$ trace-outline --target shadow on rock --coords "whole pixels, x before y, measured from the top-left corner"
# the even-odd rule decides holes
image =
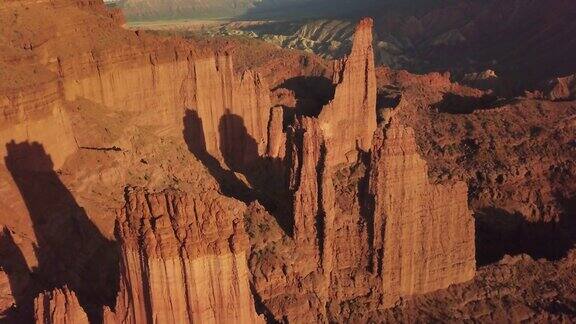
[[[9,279],[10,290],[16,304],[22,309],[27,309],[31,311],[31,305],[26,303],[31,301],[35,297],[27,293],[30,279],[30,272],[27,263],[23,254],[18,246],[15,242],[12,232],[8,228],[4,228],[0,233],[0,270],[5,272]],[[10,309],[6,314],[11,321],[16,322],[15,316],[17,316],[14,309]],[[32,315],[29,311],[28,315]]]
[[[77,294],[80,303],[87,313],[92,323],[102,323],[102,309],[104,305],[113,307],[118,289],[118,251],[115,243],[105,238],[89,218],[85,211],[76,201],[72,194],[61,181],[53,168],[53,162],[40,143],[34,142],[17,143],[13,141],[7,144],[6,166],[13,178],[27,207],[37,242],[35,248],[38,266],[31,270],[30,279],[25,288],[16,287],[24,282],[15,274],[10,278],[11,284],[16,286],[14,291],[26,291],[25,295],[17,296],[20,303],[31,305],[34,297],[40,292],[62,287],[66,285]],[[32,309],[22,309],[25,313]]]
[[[553,261],[563,258],[576,242],[576,225],[565,217],[558,222],[530,222],[522,215],[518,213],[513,214],[499,208],[485,208],[475,213],[476,233],[476,258],[478,267],[498,262],[505,255],[527,254],[536,259],[543,258]]]
[[[282,88],[287,89],[293,92],[296,100],[296,114],[305,116],[316,117],[320,114],[322,107],[334,98],[335,91],[335,87],[331,80],[325,77],[319,76],[299,76],[286,80],[274,90]]]
[[[268,212],[276,218],[279,224],[289,236],[292,230],[289,201],[286,197],[284,170],[281,161],[260,156],[257,142],[248,132],[242,118],[236,114],[227,113],[220,118],[218,130],[219,136],[219,149],[222,161],[215,157],[216,152],[208,152],[203,127],[203,121],[195,110],[187,110],[184,119],[184,138],[190,151],[206,166],[210,174],[215,178],[224,194],[249,204],[256,200],[265,207]],[[240,179],[239,175],[245,176],[245,182]]]
[[[477,110],[486,110],[493,109],[512,103],[512,100],[498,101],[496,97],[492,95],[485,95],[481,97],[473,97],[463,96],[451,93],[445,93],[442,100],[432,107],[441,113],[458,114],[470,114]]]
[[[254,200],[249,189],[236,175],[233,171],[224,168],[218,159],[213,156],[207,151],[206,142],[203,129],[203,122],[196,111],[192,110],[186,110],[183,122],[184,126],[183,136],[188,148],[202,163],[208,170],[211,175],[215,178],[224,194],[247,203]]]

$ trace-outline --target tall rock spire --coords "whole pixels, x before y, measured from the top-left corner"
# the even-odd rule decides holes
[[[349,56],[335,62],[333,81],[335,88],[334,98],[323,107],[318,118],[300,116],[293,126],[293,131],[289,142],[288,157],[290,188],[292,193],[294,218],[294,239],[315,266],[321,267],[326,273],[330,273],[332,266],[332,235],[331,230],[335,216],[333,174],[339,166],[357,163],[360,151],[367,152],[371,149],[373,135],[376,129],[376,83],[372,42],[372,19],[366,17],[357,26],[352,50]]]
[[[334,97],[328,104],[323,107],[319,116],[320,126],[325,136],[330,154],[327,160],[327,165],[332,166],[342,163],[356,161],[358,150],[369,151],[371,146],[371,142],[376,126],[376,95],[377,95],[372,32],[373,22],[371,18],[364,18],[356,27],[352,50],[349,56],[334,62],[334,71],[333,82],[336,87]]]

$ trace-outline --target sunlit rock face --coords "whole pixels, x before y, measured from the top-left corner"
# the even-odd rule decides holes
[[[254,302],[249,285],[249,275],[245,255],[249,245],[244,230],[241,209],[235,203],[214,195],[191,195],[173,191],[149,194],[141,189],[129,189],[125,208],[119,212],[117,232],[121,250],[120,289],[114,314],[107,314],[106,319],[119,323],[143,323],[159,321],[166,323],[207,322],[219,323],[224,322],[252,323],[261,321],[254,309]]]

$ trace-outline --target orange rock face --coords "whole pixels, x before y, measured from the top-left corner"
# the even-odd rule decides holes
[[[377,135],[375,143],[370,180],[370,190],[374,197],[374,229],[373,244],[374,262],[378,275],[382,278],[383,304],[392,305],[401,298],[445,288],[452,284],[471,280],[475,273],[474,221],[467,203],[467,187],[461,182],[450,185],[431,185],[428,179],[428,169],[426,163],[418,154],[413,130],[402,126],[393,120],[387,129]]]
[[[288,250],[295,254],[294,259],[277,254],[264,264],[260,262],[250,262],[257,290],[276,321],[287,315],[288,321],[335,320],[345,315],[349,311],[341,305],[362,296],[369,296],[382,307],[392,307],[402,298],[430,292],[473,279],[475,271],[474,222],[467,204],[467,187],[462,183],[451,185],[434,185],[429,182],[426,162],[419,156],[413,131],[393,121],[377,130],[375,120],[375,88],[372,51],[370,37],[370,20],[364,20],[358,27],[353,52],[345,61],[339,62],[343,68],[336,74],[357,82],[337,84],[334,100],[322,108],[319,117],[297,116],[295,122],[289,127],[286,160],[293,221],[292,228],[293,246],[282,243],[270,244],[277,250]],[[363,100],[350,102],[347,98],[359,99],[346,92],[364,93]],[[278,274],[274,269],[293,269],[284,272],[270,287],[270,278],[277,278]],[[303,300],[308,300],[307,314],[298,311]],[[364,128],[346,126],[354,120],[356,125],[368,125]],[[259,243],[255,243],[253,249],[260,251]],[[365,112],[355,115],[356,110]]]
[[[75,294],[66,287],[60,289],[56,289],[50,292],[41,293],[34,301],[35,323],[40,324],[71,324],[75,323],[82,324],[89,324],[88,317],[80,305]]]
[[[122,251],[121,262],[120,289],[114,314],[106,314],[105,320],[120,323],[146,323],[225,322],[254,323],[260,320],[254,309],[254,303],[249,284],[249,275],[245,255],[248,245],[247,237],[244,231],[240,208],[220,197],[207,195],[191,196],[173,190],[151,195],[141,189],[128,190],[126,206],[119,214],[117,233]]]
[[[322,186],[320,173],[324,166],[325,150],[322,132],[319,127],[318,120],[313,118],[304,117],[299,120],[291,136],[290,161],[290,172],[289,183],[292,194],[294,223],[293,232],[296,245],[310,258],[311,271],[317,269],[321,251],[319,251],[319,240],[323,234],[321,229],[317,228],[317,221],[323,207],[320,195]]]
[[[271,115],[269,94],[267,85],[258,75],[251,72],[244,73],[240,78],[235,75],[232,65],[232,58],[228,56],[212,59],[202,60],[196,63],[190,73],[190,78],[185,80],[184,87],[195,86],[192,90],[193,97],[185,99],[187,108],[198,111],[199,118],[203,121],[203,131],[206,142],[207,152],[215,156],[233,157],[232,165],[242,165],[250,162],[257,157],[264,154],[267,148],[269,119]],[[234,123],[234,119],[238,119],[243,125],[241,126]],[[254,140],[256,145],[251,146],[249,140]],[[246,129],[238,129],[242,126]]]
[[[8,22],[12,11],[31,21],[41,11],[54,28],[18,36],[18,21],[2,37],[33,50],[19,68],[26,78],[13,80],[2,87],[0,141],[5,141],[7,171],[0,174],[10,181],[6,198],[26,194],[24,204],[36,222],[27,227],[25,221],[7,220],[9,225],[42,241],[41,272],[60,277],[61,286],[71,283],[79,297],[67,290],[39,296],[36,307],[37,318],[47,319],[47,308],[60,317],[48,321],[60,323],[84,308],[90,319],[109,323],[260,322],[260,313],[269,320],[326,321],[346,314],[340,303],[369,295],[381,307],[392,305],[399,298],[432,291],[467,279],[474,273],[473,247],[461,244],[462,255],[447,256],[460,241],[470,242],[472,236],[463,187],[452,193],[427,184],[425,164],[413,152],[414,140],[372,144],[376,126],[376,81],[372,43],[372,21],[368,18],[358,23],[351,55],[334,62],[332,84],[334,92],[330,101],[313,108],[318,116],[307,116],[301,111],[272,106],[270,87],[259,74],[249,71],[236,75],[230,54],[213,55],[209,49],[179,40],[160,39],[120,29],[102,6],[61,0],[57,9],[42,3],[30,5],[29,11],[14,3],[6,5],[1,17]],[[67,272],[58,267],[58,251],[66,251],[77,221],[91,225],[81,232],[98,240],[82,240],[73,253],[87,263],[105,254],[112,263],[118,251],[118,274],[108,263],[108,276],[92,274],[92,278],[107,282],[118,276],[117,298],[94,297],[97,290],[84,289],[77,270]],[[18,287],[17,304],[30,298],[19,291],[53,290],[32,277],[30,284],[16,279],[29,277],[28,254],[16,271],[11,271],[8,285]],[[41,183],[28,189],[25,174],[38,171],[50,184],[57,184],[64,200],[53,198],[50,202],[39,199]],[[53,234],[60,218],[48,218],[49,234],[39,224],[46,210],[57,216],[70,209],[69,231],[62,239]],[[116,239],[118,250],[111,250],[99,232],[112,217],[101,210],[119,210],[115,232],[105,234]],[[445,246],[428,244],[428,235],[459,229],[462,234]],[[119,189],[132,181],[152,186],[151,190],[130,189],[122,199]],[[419,263],[410,260],[409,250],[429,247]],[[393,155],[395,145],[412,148],[408,157]],[[284,234],[270,236],[265,232],[281,223],[286,225]],[[74,33],[58,22],[61,15],[71,24],[82,21]],[[42,169],[21,162],[36,153]],[[405,190],[427,198],[413,203]],[[68,177],[76,192],[69,191],[60,177]],[[104,198],[98,198],[107,209],[90,199],[98,190]],[[79,193],[83,202],[93,207],[86,211],[74,198]],[[95,212],[101,220],[100,228],[91,227]],[[432,202],[441,204],[421,213],[422,207]],[[419,227],[411,227],[411,221],[431,221]],[[21,210],[17,202],[6,202],[12,210]],[[405,170],[394,178],[389,168]],[[158,190],[183,185],[185,190]],[[2,64],[16,75],[6,58]],[[253,230],[258,216],[266,219]],[[460,262],[466,273],[452,265]],[[103,166],[92,172],[90,164]],[[452,196],[459,204],[447,204]],[[442,220],[451,219],[445,230]],[[387,251],[380,257],[374,249]],[[447,216],[435,219],[442,210]],[[29,241],[14,244],[19,248]],[[282,184],[285,170],[287,185]]]
[[[371,19],[366,18],[358,24],[354,38],[352,50],[349,56],[335,63],[333,80],[335,87],[334,98],[323,108],[319,116],[320,126],[326,138],[327,144],[331,153],[327,160],[327,165],[332,166],[346,162],[356,162],[358,150],[366,151],[370,150],[373,132],[376,128],[376,78],[374,70],[374,52],[372,46],[372,28],[373,24]]]
[[[100,6],[81,6],[85,10],[78,10],[75,1],[60,0],[58,10],[41,4],[21,13],[24,21],[41,10],[47,21],[56,20],[59,14],[68,15],[70,20],[84,21],[86,25],[77,31],[78,35],[71,34],[60,26],[27,35],[26,42],[43,44],[37,60],[30,60],[37,70],[30,75],[23,75],[21,80],[5,84],[0,106],[4,112],[0,118],[0,141],[40,141],[50,152],[59,152],[53,155],[55,166],[60,167],[65,159],[77,151],[78,147],[93,146],[89,139],[73,133],[68,110],[86,100],[103,106],[112,111],[125,111],[137,114],[135,122],[140,125],[157,125],[166,130],[182,130],[182,120],[185,110],[196,110],[203,123],[207,152],[221,159],[223,155],[240,155],[236,159],[243,163],[265,153],[267,148],[268,132],[271,105],[268,84],[258,74],[248,71],[239,76],[234,73],[231,56],[225,55],[214,55],[209,49],[190,46],[181,42],[163,42],[120,29],[94,13],[107,12]],[[236,125],[229,125],[229,116],[241,118],[246,130],[246,136],[240,136]],[[63,38],[72,41],[77,35],[86,39],[72,48],[68,42],[59,38],[58,33],[67,33]],[[21,26],[16,25],[5,31],[8,40],[18,36],[16,29]],[[5,5],[8,10],[23,10],[17,2]],[[22,74],[18,70],[5,66],[11,74]],[[4,24],[10,24],[8,15],[1,18]],[[248,142],[248,135],[256,142],[255,148]],[[90,25],[99,27],[94,31],[88,29]],[[118,33],[110,38],[109,32]],[[12,58],[6,57],[7,64]],[[5,153],[3,145],[0,153]]]

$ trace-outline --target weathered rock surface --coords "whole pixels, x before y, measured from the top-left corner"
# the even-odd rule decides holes
[[[338,73],[354,79],[358,82],[337,84],[334,101],[322,108],[318,117],[298,116],[287,132],[287,159],[289,191],[292,203],[292,243],[278,240],[266,243],[257,230],[249,230],[253,243],[253,256],[274,248],[267,262],[250,261],[256,289],[273,317],[278,320],[287,315],[290,321],[335,320],[348,316],[349,310],[341,306],[362,296],[371,296],[374,308],[394,306],[402,298],[430,292],[473,279],[475,271],[474,222],[467,204],[467,190],[464,183],[434,185],[429,182],[426,162],[418,155],[414,132],[393,121],[376,131],[375,102],[367,97],[375,97],[375,71],[368,62],[373,61],[369,29],[372,23],[364,19],[357,30],[356,43],[348,62],[357,62],[343,67]],[[346,98],[339,95],[351,89],[364,94],[365,100],[350,104]],[[308,300],[307,315],[297,311],[303,300]],[[356,118],[355,125],[369,125],[363,129],[345,126]],[[262,211],[256,208],[253,218],[262,219]],[[289,251],[293,258],[276,251]],[[354,117],[354,111],[365,112]],[[363,149],[361,142],[371,146]],[[278,273],[277,269],[289,269]]]
[[[444,322],[456,323],[466,321],[473,321],[483,323],[506,322],[516,322],[539,323],[546,322],[569,323],[574,321],[574,301],[576,288],[572,275],[576,269],[576,255],[573,249],[564,260],[553,262],[532,259],[529,255],[505,256],[501,262],[479,270],[474,280],[462,285],[455,285],[445,290],[430,294],[415,297],[394,308],[375,312],[356,313],[350,320],[356,322],[425,322],[434,321],[441,317]]]
[[[574,183],[565,179],[572,179],[576,173],[574,138],[576,105],[570,100],[549,101],[542,96],[499,100],[483,91],[468,88],[438,77],[434,74],[416,75],[403,71],[394,71],[379,68],[377,72],[389,83],[378,84],[382,97],[398,98],[390,106],[385,100],[379,108],[379,117],[394,114],[405,125],[415,130],[419,153],[428,161],[430,178],[432,182],[465,181],[468,185],[469,204],[475,215],[476,227],[477,262],[480,266],[496,262],[506,254],[526,253],[534,257],[556,260],[565,256],[566,251],[573,246],[576,228],[574,220]]]
[[[253,323],[261,321],[254,309],[254,303],[249,284],[249,275],[245,253],[248,248],[248,241],[243,227],[242,209],[222,197],[206,195],[189,195],[173,190],[155,194],[139,189],[130,189],[126,195],[126,207],[119,213],[117,233],[122,253],[121,262],[120,288],[114,315],[107,314],[105,319],[115,318],[116,323],[182,323],[189,322],[212,323],[234,322],[239,323]]]
[[[200,132],[207,136],[192,139],[219,161],[240,166],[266,153],[271,109],[268,85],[260,76],[249,71],[240,76],[234,72],[230,55],[214,55],[208,48],[176,40],[161,39],[120,29],[100,1],[89,3],[60,0],[51,2],[11,1],[0,5],[2,52],[0,59],[0,75],[4,81],[0,87],[0,178],[2,195],[0,221],[30,239],[15,244],[15,251],[23,251],[23,259],[13,253],[0,263],[18,261],[17,271],[8,272],[10,285],[14,287],[20,304],[31,304],[36,293],[69,284],[78,295],[78,299],[92,320],[98,320],[102,305],[113,309],[114,301],[102,294],[94,294],[93,288],[115,294],[116,252],[100,232],[112,239],[113,218],[108,211],[117,208],[119,189],[133,180],[158,183],[174,181],[176,169],[181,171],[179,177],[217,192],[212,180],[197,179],[207,173],[189,150],[158,154],[166,140],[182,148],[192,125],[186,124],[185,111],[194,111],[202,120]],[[207,266],[214,274],[223,269],[236,270],[241,282],[248,274],[245,266],[233,267],[234,263],[245,264],[244,256],[240,253],[191,259],[191,271]],[[209,317],[198,312],[209,312],[232,319],[246,320],[246,310],[229,308],[228,297],[218,297],[223,304],[205,299],[194,310],[194,316]],[[161,161],[134,177],[132,171],[146,165],[145,154],[150,161],[157,154],[186,165],[193,171]],[[254,308],[246,278],[239,301]],[[166,312],[170,298],[155,306],[155,312],[167,317]],[[225,291],[238,286],[226,276],[221,284]],[[100,274],[80,270],[99,268]],[[28,313],[30,307],[20,307],[19,313]],[[163,278],[161,273],[152,272],[153,278]],[[71,184],[77,184],[73,193],[68,190]],[[183,300],[176,292],[174,302]],[[115,318],[109,310],[105,318]],[[234,209],[239,213],[241,206],[235,205]],[[200,285],[202,293],[209,288]],[[157,144],[149,145],[160,136]],[[99,281],[85,280],[85,276]],[[42,189],[51,193],[44,196]]]
[[[234,158],[232,164],[244,165],[265,154],[267,148],[269,119],[271,115],[270,106],[270,96],[267,84],[262,80],[260,76],[249,71],[244,73],[240,78],[235,75],[230,56],[222,56],[215,59],[210,59],[196,63],[189,79],[184,82],[183,87],[192,86],[190,96],[185,99],[185,106],[198,111],[198,115],[203,122],[204,137],[207,151],[214,156],[222,156],[226,159]],[[252,148],[250,144],[251,140],[256,142],[256,147]],[[221,93],[215,92],[216,88]]]
[[[453,284],[470,280],[475,276],[475,265],[474,221],[467,203],[467,189],[465,183],[459,182],[452,185],[431,184],[428,179],[428,168],[425,161],[418,154],[413,130],[403,126],[393,119],[376,137],[373,157],[371,162],[370,191],[374,198],[373,252],[374,256],[374,266],[382,280],[383,304],[392,305],[401,298],[445,288]]]
[[[36,71],[3,85],[4,93],[0,106],[4,112],[0,121],[0,141],[17,140],[40,141],[51,151],[58,152],[53,158],[57,168],[80,147],[93,146],[89,139],[72,132],[68,108],[79,105],[78,101],[87,100],[104,106],[112,111],[126,111],[137,113],[136,123],[142,125],[157,125],[165,129],[181,129],[185,109],[197,111],[203,122],[207,151],[217,157],[240,152],[239,161],[254,159],[255,154],[263,155],[266,151],[268,136],[267,132],[271,106],[268,85],[258,74],[248,71],[239,76],[234,73],[231,57],[225,54],[215,55],[207,48],[194,47],[179,41],[167,42],[119,29],[103,17],[95,16],[94,10],[80,11],[74,1],[59,0],[60,7],[56,10],[44,4],[35,5],[29,10],[25,10],[17,2],[6,4],[1,18],[3,25],[9,26],[3,36],[12,43],[29,42],[34,50],[36,42],[43,45],[29,61]],[[43,9],[42,14],[47,22],[66,15],[70,24],[76,24],[75,20],[85,22],[74,35],[55,22],[52,28],[20,36],[17,31]],[[225,115],[238,116],[244,124],[247,134],[257,142],[257,152],[247,152],[246,139],[237,134],[238,125],[228,125]],[[21,19],[12,24],[8,11],[19,12]],[[70,44],[77,36],[84,40],[71,49]],[[7,73],[18,74],[19,70],[7,66]],[[2,62],[7,64],[13,59],[9,56]],[[98,26],[94,32],[87,26]],[[96,6],[98,13],[103,8]],[[109,33],[118,33],[111,38]]]
[[[69,290],[66,286],[64,288],[42,293],[35,299],[34,303],[35,323],[40,324],[89,324],[88,317],[80,305],[74,292]]]
[[[320,126],[326,138],[328,149],[331,153],[327,160],[327,165],[331,167],[341,163],[348,163],[355,162],[358,157],[358,150],[365,151],[370,150],[372,137],[376,127],[376,79],[374,65],[374,53],[372,45],[372,30],[373,24],[371,19],[367,18],[359,23],[356,29],[352,50],[349,56],[341,60],[335,62],[333,82],[335,86],[334,98],[321,110],[319,117]]]
[[[319,173],[324,167],[325,152],[324,139],[317,120],[313,118],[303,117],[298,121],[291,139],[290,160],[290,189],[293,194],[294,239],[297,247],[308,250],[311,254],[309,259],[319,261],[319,236],[324,235],[317,226],[318,218],[321,218],[322,201],[320,196],[322,183]],[[318,264],[311,263],[313,269],[317,268]]]

